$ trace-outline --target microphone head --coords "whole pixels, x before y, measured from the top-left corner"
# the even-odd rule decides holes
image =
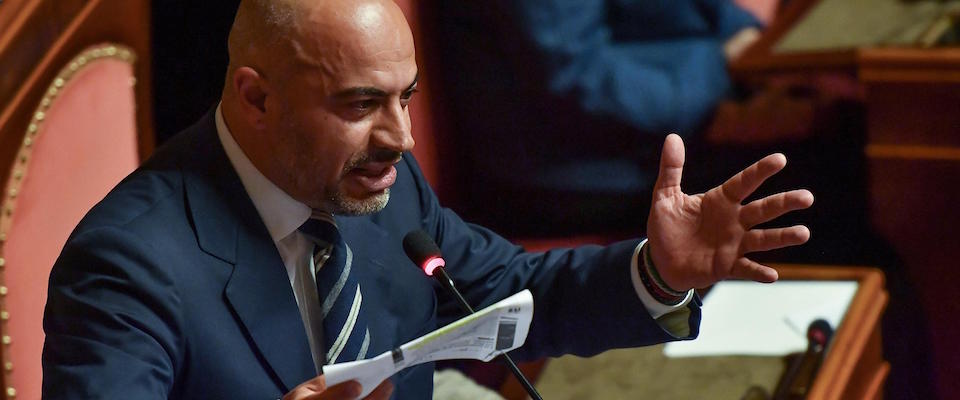
[[[810,324],[808,328],[807,335],[808,340],[821,346],[825,346],[830,339],[833,333],[833,329],[828,322],[822,319],[817,319]]]
[[[439,247],[431,236],[426,232],[422,230],[415,230],[406,234],[403,240],[403,249],[408,257],[429,276],[433,276],[433,273],[436,268],[444,266],[445,262],[442,257]]]

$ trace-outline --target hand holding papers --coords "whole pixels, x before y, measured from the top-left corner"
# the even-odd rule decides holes
[[[522,346],[527,336],[533,313],[533,299],[528,289],[516,294],[486,308],[374,358],[324,366],[323,371],[328,386],[356,379],[363,387],[364,391],[361,397],[365,396],[381,382],[399,371],[409,367],[428,362],[449,359],[473,359],[488,361],[500,354]]]

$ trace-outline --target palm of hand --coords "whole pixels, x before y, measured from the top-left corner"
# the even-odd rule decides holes
[[[761,183],[784,167],[786,160],[782,155],[771,155],[742,171],[724,183],[703,194],[691,195],[684,194],[679,187],[683,163],[683,145],[678,136],[670,135],[665,144],[648,224],[648,232],[651,255],[660,275],[669,286],[678,290],[707,286],[723,279],[740,278],[772,283],[777,279],[776,271],[751,260],[744,254],[804,243],[809,237],[809,231],[803,226],[773,229],[752,229],[754,225],[771,220],[789,211],[809,207],[813,201],[813,195],[804,189],[777,194],[745,204],[741,204]]]

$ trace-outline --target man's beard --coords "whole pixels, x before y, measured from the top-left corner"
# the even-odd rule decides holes
[[[333,213],[346,216],[359,216],[373,214],[382,210],[388,204],[390,188],[386,188],[383,192],[364,199],[351,198],[346,196],[340,191],[333,192],[329,199],[333,206]]]

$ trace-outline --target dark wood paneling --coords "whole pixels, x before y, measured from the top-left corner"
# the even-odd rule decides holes
[[[954,340],[960,336],[960,327],[955,317],[960,307],[953,294],[953,287],[960,277],[960,235],[955,234],[960,222],[960,211],[955,204],[960,195],[960,68],[960,52],[956,49],[875,49],[862,51],[859,63],[860,78],[866,87],[869,138],[866,150],[869,162],[870,211],[873,227],[891,244],[902,261],[906,275],[918,289],[917,312],[925,315],[929,327],[930,353],[939,394],[952,398],[960,392],[960,381],[954,380],[950,366],[960,365],[960,354]]]
[[[956,234],[960,221],[960,211],[955,204],[960,195],[960,161],[875,158],[870,161],[871,211],[874,226],[894,247],[903,261],[906,274],[919,290],[917,299],[910,299],[915,305],[915,312],[925,314],[929,328],[930,352],[939,392],[945,398],[955,398],[960,392],[960,382],[955,377],[955,367],[960,364],[960,353],[956,345],[960,330],[956,317],[960,312],[960,302],[956,301],[955,286],[960,280],[960,235]],[[909,361],[900,364],[894,367],[911,368]]]
[[[0,76],[0,104],[9,104],[19,89],[47,53],[89,0],[45,0],[41,1],[20,1],[16,4],[5,4],[0,7],[19,6],[17,10],[6,10],[3,14],[8,21],[11,25],[2,24],[4,33],[0,41],[0,64],[4,72]]]
[[[882,82],[868,85],[867,96],[870,101],[868,108],[868,118],[869,140],[872,145],[924,146],[943,146],[954,147],[960,150],[960,84],[919,84],[904,82]]]
[[[28,0],[2,0],[0,3],[0,42],[5,41],[1,38],[7,34],[6,28],[12,26],[14,18],[20,14],[20,10],[27,1]]]

